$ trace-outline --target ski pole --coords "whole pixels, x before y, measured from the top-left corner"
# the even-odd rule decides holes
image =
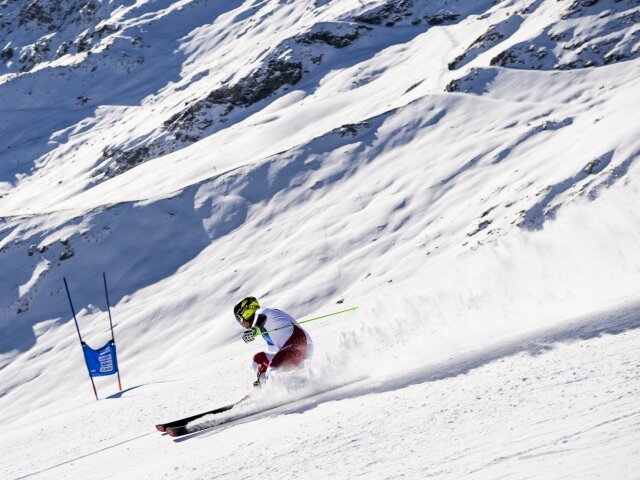
[[[356,307],[351,307],[351,308],[328,314],[323,315],[309,319],[297,322],[299,324],[301,324],[329,317],[348,312],[354,311],[358,309],[357,305]],[[273,332],[277,331],[284,328],[289,328],[288,326],[286,327],[280,327],[272,330],[256,332],[256,335],[264,335]]]
[[[82,339],[78,323],[76,317],[75,310],[71,298],[70,293],[67,282],[65,277],[63,277],[64,284],[73,316],[75,324],[83,352],[84,356],[84,347],[85,343]],[[98,396],[96,387],[88,365],[85,357],[85,362],[93,389],[97,401],[98,400]]]
[[[107,273],[103,272],[103,278],[106,300],[109,317],[112,340],[115,349],[115,336],[114,338],[112,319],[110,308],[110,304],[107,285],[106,274]],[[117,377],[119,387],[119,391],[122,392],[122,386],[120,376],[119,366],[118,364]]]

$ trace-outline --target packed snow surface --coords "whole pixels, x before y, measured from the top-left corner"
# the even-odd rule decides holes
[[[176,0],[23,2],[0,0],[0,421],[0,478],[257,478],[265,475],[307,478],[640,478],[640,183],[640,5],[637,0],[362,0],[230,1]],[[207,421],[213,428],[174,440],[156,431],[153,425],[235,402],[252,390],[251,358],[265,343],[244,344],[232,314],[233,303],[249,294],[302,320],[356,306],[357,310],[306,324],[316,349],[304,372],[276,377],[241,406]],[[101,272],[106,272],[124,390],[119,393],[115,377],[95,378],[100,400],[94,399],[63,283],[67,278],[84,341],[96,348],[111,338]]]

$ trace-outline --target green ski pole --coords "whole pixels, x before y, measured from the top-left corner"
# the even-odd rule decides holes
[[[297,322],[299,324],[307,323],[313,321],[337,315],[348,312],[356,311],[359,307],[351,307],[351,308],[328,314],[323,315],[309,319]],[[260,330],[254,334],[258,335],[264,335],[285,328],[290,328],[288,327],[282,327],[262,332]]]

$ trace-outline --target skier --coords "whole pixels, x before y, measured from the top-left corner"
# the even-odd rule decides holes
[[[246,297],[235,305],[234,310],[235,317],[239,324],[245,329],[241,337],[247,343],[253,341],[256,335],[261,335],[268,345],[267,352],[262,351],[254,355],[252,366],[258,377],[253,386],[259,387],[272,374],[278,371],[288,371],[298,367],[312,354],[312,342],[308,333],[298,324],[294,318],[281,310],[269,308],[261,308],[259,303],[255,297]]]

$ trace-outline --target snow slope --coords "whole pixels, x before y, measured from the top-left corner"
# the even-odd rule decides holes
[[[640,273],[637,168],[640,95],[638,1],[350,1],[196,1],[24,2],[0,2],[0,136],[0,418],[13,431],[0,434],[3,477],[80,478],[90,473],[101,478],[178,478],[256,477],[265,466],[242,447],[262,448],[271,471],[304,477],[441,478],[638,478],[639,300],[636,287]],[[258,345],[243,345],[230,312],[235,300],[250,293],[301,318],[358,305],[358,312],[308,324],[317,346],[309,382],[319,388],[367,373],[368,380],[179,442],[159,437],[152,424],[230,402],[245,394],[253,379],[247,364]],[[100,275],[107,272],[125,392],[94,402],[61,279],[68,278],[85,341],[96,347],[110,338]],[[96,379],[102,399],[116,391],[113,378]],[[284,378],[263,393],[271,396],[294,389]]]
[[[404,374],[389,376],[291,405],[175,443],[149,430],[157,415],[148,411],[149,403],[168,413],[187,410],[174,399],[167,399],[165,381],[195,397],[194,402],[229,400],[235,392],[213,393],[219,384],[202,367],[179,379],[169,376],[119,397],[91,403],[20,430],[2,443],[3,458],[12,457],[7,471],[10,478],[181,478],[262,477],[267,469],[272,476],[294,475],[305,478],[366,476],[372,478],[637,478],[638,432],[640,414],[637,403],[639,322],[636,305],[631,309],[585,318],[568,328],[522,340],[521,346],[495,346],[451,359],[443,364],[404,368]]]

